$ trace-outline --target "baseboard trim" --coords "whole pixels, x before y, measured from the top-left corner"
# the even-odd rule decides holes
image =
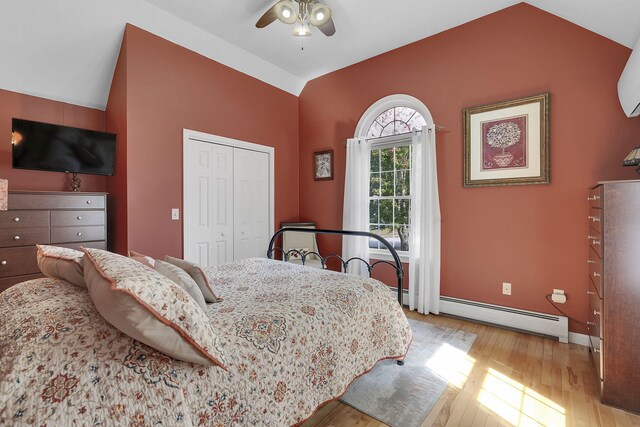
[[[583,346],[590,347],[590,343],[589,336],[585,334],[582,334],[573,332],[569,332],[569,343],[577,344]]]

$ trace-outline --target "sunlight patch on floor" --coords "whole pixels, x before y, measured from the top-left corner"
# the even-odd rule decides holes
[[[465,352],[454,347],[448,344],[443,344],[431,358],[427,361],[426,366],[436,374],[446,380],[452,385],[459,389],[463,387],[476,361],[475,359],[469,356]]]
[[[536,426],[565,427],[565,409],[556,403],[540,394],[503,374],[493,369],[489,368],[477,400],[484,406],[514,426],[522,427]]]

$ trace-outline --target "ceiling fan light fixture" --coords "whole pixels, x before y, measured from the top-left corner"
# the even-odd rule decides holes
[[[278,19],[282,22],[286,24],[291,24],[295,23],[298,19],[298,15],[295,9],[295,6],[292,0],[283,0],[275,5],[275,12]]]
[[[311,31],[309,26],[306,22],[297,25],[294,27],[293,36],[300,37],[307,37],[311,35]]]
[[[319,26],[323,25],[328,22],[331,18],[331,9],[327,6],[321,3],[317,3],[313,5],[309,18],[309,22],[315,26]]]

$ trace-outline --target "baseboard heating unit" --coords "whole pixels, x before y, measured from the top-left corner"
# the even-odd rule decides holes
[[[440,313],[447,314],[468,319],[533,333],[557,337],[561,343],[567,343],[569,337],[567,317],[534,312],[467,300],[442,296],[440,299]]]

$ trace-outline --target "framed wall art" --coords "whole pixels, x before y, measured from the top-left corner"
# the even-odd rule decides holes
[[[549,116],[549,103],[550,93],[510,101],[464,109],[463,114],[464,142],[464,187],[511,185],[550,184]]]
[[[314,181],[333,180],[334,176],[333,169],[333,150],[326,150],[314,152],[313,156],[314,172]]]

